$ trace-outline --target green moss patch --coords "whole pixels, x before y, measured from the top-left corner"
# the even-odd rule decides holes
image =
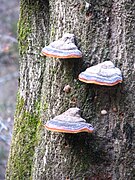
[[[29,179],[31,175],[32,164],[33,160],[34,153],[34,149],[39,137],[37,134],[38,129],[41,128],[41,123],[39,115],[39,109],[36,112],[38,113],[30,113],[25,110],[24,100],[22,98],[18,98],[18,102],[16,110],[15,121],[14,128],[14,132],[12,140],[12,145],[10,155],[9,164],[7,172],[7,179],[13,180],[16,179]],[[39,108],[39,104],[38,107]]]

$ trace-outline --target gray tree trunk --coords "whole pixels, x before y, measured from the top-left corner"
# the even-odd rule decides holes
[[[85,7],[85,1],[81,0],[52,0],[48,1],[36,0],[35,1],[21,0],[21,8],[19,24],[20,67],[20,81],[13,136],[6,178],[13,180],[17,179],[50,180],[89,180],[131,180],[135,178],[134,169],[134,144],[133,140],[134,134],[133,128],[134,124],[135,95],[134,94],[135,87],[134,83],[135,75],[134,53],[135,41],[134,37],[135,29],[135,2],[132,0],[104,0],[86,1],[91,4],[88,12]],[[49,119],[65,111],[70,107],[77,107],[81,108],[82,116],[84,118],[96,128],[93,134],[82,133],[78,134],[71,134],[57,133],[46,131],[43,125]],[[124,79],[123,83],[112,87],[108,87],[82,83],[77,79],[79,73],[85,69],[89,65],[94,65],[106,60],[111,60],[115,65],[121,69]],[[83,53],[83,59],[75,59],[63,60],[39,56],[43,46],[54,40],[62,36],[66,31],[75,34],[78,47]],[[71,94],[66,94],[63,90],[64,86],[68,84],[71,86]],[[101,115],[101,110],[106,110],[108,115]]]

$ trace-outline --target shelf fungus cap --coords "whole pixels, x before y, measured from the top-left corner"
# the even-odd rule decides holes
[[[47,122],[45,126],[47,130],[58,132],[69,133],[76,133],[85,132],[92,133],[94,129],[91,124],[87,123],[85,119],[81,118],[80,113],[80,109],[78,108],[71,108],[69,109],[63,113],[55,117]]]
[[[122,82],[122,74],[119,68],[115,67],[113,63],[110,61],[107,61],[103,62],[94,66],[92,66],[88,68],[83,72],[79,74],[79,80],[86,83],[91,83],[101,85],[109,86],[113,86],[117,84]]]
[[[43,48],[41,53],[46,56],[54,57],[59,58],[65,59],[70,58],[81,58],[82,56],[81,50],[80,52],[77,47],[77,45],[76,47],[74,40],[75,38],[74,34],[67,33],[63,35],[63,37],[51,43],[47,46]]]

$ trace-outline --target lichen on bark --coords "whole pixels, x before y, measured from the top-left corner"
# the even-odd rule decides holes
[[[40,137],[39,133],[38,133],[42,126],[40,113],[41,103],[41,92],[43,80],[43,76],[45,68],[45,58],[41,57],[40,54],[41,49],[44,43],[48,42],[48,30],[49,26],[48,23],[49,19],[48,10],[49,12],[48,5],[48,0],[43,5],[43,1],[29,1],[21,0],[20,5],[20,17],[18,25],[18,37],[20,53],[20,73],[18,93],[16,109],[15,117],[14,122],[14,127],[12,140],[10,153],[8,163],[7,171],[6,175],[6,179],[12,179],[10,180],[19,179],[30,179],[31,175],[33,159],[34,152],[36,143],[39,141]]]

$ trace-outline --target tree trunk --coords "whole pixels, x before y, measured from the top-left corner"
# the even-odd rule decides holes
[[[133,148],[133,130],[134,112],[135,106],[134,102],[135,98],[134,92],[135,88],[134,81],[134,58],[135,2],[132,0],[104,0],[86,1],[91,4],[88,10],[85,6],[85,1],[81,0],[66,0],[68,1],[56,0],[45,1],[39,0],[33,1],[21,0],[21,8],[19,24],[20,67],[20,81],[13,136],[8,166],[6,179],[60,180],[70,179],[77,180],[87,179],[94,180],[118,180],[130,180],[134,179],[133,165],[134,165],[133,159],[134,155]],[[82,117],[94,126],[95,130],[93,134],[84,133],[76,134],[55,133],[45,130],[43,125],[46,121],[72,107],[80,107],[82,113]],[[78,74],[84,70],[89,65],[94,65],[107,60],[111,60],[116,66],[120,68],[123,74],[123,83],[112,87],[101,86],[92,84],[90,85],[78,81]],[[83,53],[83,59],[71,59],[63,60],[52,58],[45,58],[40,56],[40,52],[43,46],[61,37],[66,32],[74,33],[76,37],[76,41],[79,48]],[[68,84],[71,86],[71,94],[66,94],[63,90],[64,86]],[[107,110],[107,115],[101,115],[101,110]]]
[[[30,179],[31,175],[31,171],[35,146],[38,141],[38,138],[36,134],[41,121],[40,118],[40,112],[41,92],[43,80],[43,75],[45,68],[45,60],[40,55],[41,49],[43,45],[47,43],[48,38],[49,26],[49,16],[48,1],[44,2],[40,1],[31,1],[21,0],[20,5],[20,17],[18,27],[19,32],[18,37],[19,42],[20,64],[20,77],[18,94],[17,99],[17,103],[15,117],[14,127],[10,153],[7,171],[6,179],[12,179],[10,180],[21,179]]]

